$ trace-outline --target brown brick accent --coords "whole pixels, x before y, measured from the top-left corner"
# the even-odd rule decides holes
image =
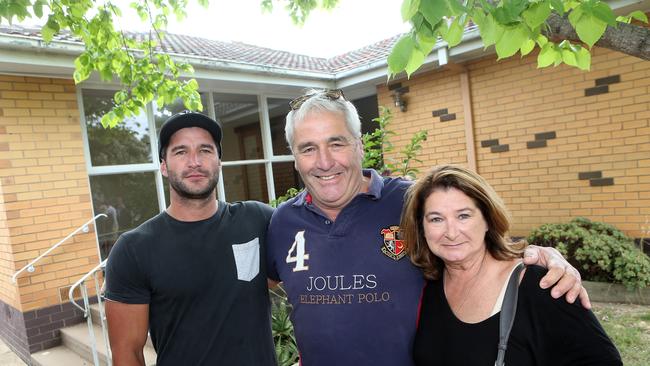
[[[445,114],[440,116],[440,122],[446,122],[451,121],[456,119],[456,114],[454,113],[450,114]]]
[[[597,86],[613,84],[621,82],[620,75],[613,75],[608,77],[600,78],[595,80],[595,85]]]
[[[532,149],[546,147],[547,145],[547,140],[535,140],[533,141],[529,141],[525,144],[528,149]]]
[[[489,140],[485,140],[481,141],[481,147],[489,147],[497,145],[499,145],[499,140],[497,139],[491,139]]]
[[[509,145],[507,144],[503,144],[505,145],[500,145],[492,146],[491,148],[491,152],[494,153],[498,153],[505,152],[509,151]]]
[[[446,108],[442,108],[444,109],[440,109],[432,111],[432,116],[435,117],[440,117],[440,116],[448,114],[448,109]]]
[[[593,178],[595,179],[590,179],[590,186],[594,187],[601,186],[609,186],[614,185],[614,179],[612,178]]]
[[[602,176],[602,172],[600,171],[594,171],[592,172],[580,172],[578,176],[578,179],[582,180],[586,180],[596,178],[601,178]]]
[[[609,86],[607,85],[602,85],[598,86],[585,89],[585,96],[593,96],[601,94],[604,94],[609,92]]]

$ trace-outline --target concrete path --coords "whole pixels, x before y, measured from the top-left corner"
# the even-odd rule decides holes
[[[0,339],[0,365],[5,366],[27,366],[19,357],[15,355],[9,347]]]

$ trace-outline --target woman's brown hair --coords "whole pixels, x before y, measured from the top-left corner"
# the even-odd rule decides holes
[[[444,265],[441,259],[435,256],[430,250],[424,237],[423,218],[424,202],[435,189],[447,190],[454,187],[472,199],[483,215],[488,227],[485,238],[487,250],[495,259],[502,260],[517,258],[521,256],[526,245],[525,241],[512,241],[508,234],[510,227],[510,217],[502,200],[490,185],[478,174],[461,166],[451,165],[442,165],[435,167],[408,189],[402,214],[400,228],[405,245],[412,262],[423,270],[425,278],[434,280],[439,278]]]

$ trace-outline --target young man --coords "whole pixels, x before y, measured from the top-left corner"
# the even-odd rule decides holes
[[[424,282],[421,272],[406,258],[398,229],[405,191],[410,183],[400,179],[380,177],[375,170],[362,170],[363,151],[359,118],[353,105],[344,98],[340,90],[313,91],[292,101],[285,129],[286,137],[295,158],[295,166],[305,185],[305,191],[279,207],[273,214],[268,233],[269,279],[282,282],[293,308],[291,316],[303,366],[336,365],[408,366],[413,364],[411,353],[416,328],[418,304]],[[547,248],[534,248],[530,253],[534,256],[541,254],[541,260],[527,258],[526,262],[545,265],[551,269],[543,282],[553,284],[565,273],[566,261]],[[571,289],[566,298],[572,302],[581,291],[579,274],[571,267],[553,291],[557,297]],[[588,306],[586,292],[582,301]]]
[[[270,303],[268,295],[265,262],[265,235],[271,212],[269,207],[258,202],[243,202],[232,204],[216,200],[215,188],[219,178],[222,130],[217,122],[201,114],[188,112],[171,116],[160,130],[159,141],[162,174],[168,178],[170,187],[170,204],[167,210],[120,237],[110,254],[106,272],[106,311],[114,366],[144,365],[143,349],[149,329],[157,357],[156,365],[249,365],[274,366],[276,362],[270,324]]]

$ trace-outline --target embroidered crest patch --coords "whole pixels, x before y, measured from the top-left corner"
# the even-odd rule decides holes
[[[381,249],[384,254],[389,257],[397,261],[404,257],[406,253],[399,226],[390,226],[390,227],[381,229],[380,232],[383,238],[383,244]]]

